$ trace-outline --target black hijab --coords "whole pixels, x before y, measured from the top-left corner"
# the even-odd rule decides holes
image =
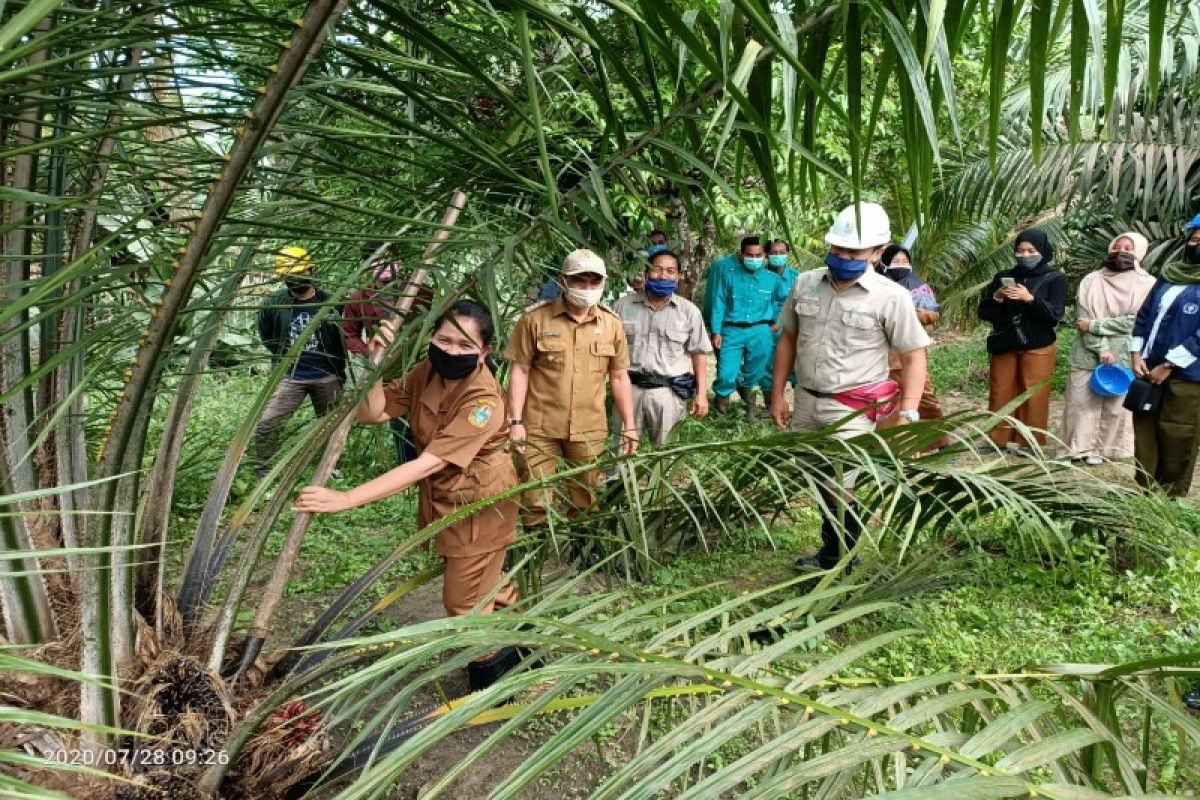
[[[915,272],[912,266],[912,256],[908,249],[896,244],[891,244],[883,252],[880,263],[882,274],[910,291],[918,289],[927,284]],[[905,254],[909,258],[910,268],[891,268],[891,263],[895,256],[901,253]]]
[[[1014,241],[1014,249],[1022,242],[1032,244],[1043,258],[1031,272],[1036,271],[1040,272],[1049,268],[1049,264],[1053,260],[1055,249],[1048,235],[1039,228],[1030,228],[1021,232]]]
[[[884,267],[889,267],[895,255],[901,253],[905,254],[911,265],[912,259],[910,251],[906,248],[900,245],[892,243],[883,252],[881,258],[881,262]]]

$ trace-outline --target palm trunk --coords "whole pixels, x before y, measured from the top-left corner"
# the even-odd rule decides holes
[[[32,491],[35,487],[34,458],[31,433],[34,417],[32,387],[19,388],[30,372],[30,344],[27,312],[18,315],[0,328],[0,395],[5,396],[3,423],[0,427],[3,437],[0,470],[0,496]],[[36,152],[29,152],[13,158],[8,185],[16,191],[5,205],[4,219],[13,226],[3,241],[5,283],[2,302],[17,303],[26,291],[31,277],[29,221],[33,218],[32,205],[19,194],[34,190],[36,175]],[[54,636],[55,626],[45,582],[37,573],[38,563],[34,558],[13,563],[25,575],[20,578],[0,578],[0,598],[10,639],[19,643],[39,642]],[[33,511],[25,504],[4,510],[18,513],[5,517],[3,543],[5,549],[34,550],[30,516],[23,512]],[[16,148],[37,142],[40,136],[42,109],[40,103],[33,102],[19,112],[15,126],[10,129]],[[35,69],[49,58],[49,50],[41,49],[30,55],[27,65]],[[53,28],[53,19],[48,17],[36,26],[35,36]]]
[[[65,246],[63,213],[61,209],[48,207],[45,212],[45,229],[41,273],[43,278],[51,276],[62,267]],[[66,195],[67,159],[63,147],[56,147],[51,152],[48,165],[48,196],[61,199]],[[56,462],[57,439],[48,435],[43,443],[38,458],[38,486],[57,485]],[[39,364],[47,364],[60,351],[56,322],[48,315],[43,315],[39,325]],[[37,407],[45,425],[57,403],[57,383],[52,372],[39,380]],[[65,86],[60,92],[55,108],[55,139],[64,136],[72,110],[68,102],[71,88]],[[56,544],[63,544],[60,524],[54,497],[50,496],[43,500],[42,509],[47,518],[55,521],[57,529],[54,539]]]
[[[72,577],[79,585],[81,641],[80,672],[91,675],[117,676],[109,632],[111,615],[111,600],[108,570],[102,568],[100,555],[70,557]],[[86,481],[88,473],[84,423],[85,352],[76,347],[76,354],[56,370],[57,397],[70,408],[56,429],[56,453],[59,484],[63,486],[77,485]],[[101,139],[96,148],[86,190],[90,201],[80,220],[70,252],[71,263],[76,263],[87,255],[92,245],[100,201],[117,141],[115,134]],[[81,683],[80,720],[91,725],[115,724],[119,718],[119,697],[115,689],[91,682]],[[88,491],[83,489],[61,491],[58,498],[61,511],[63,542],[68,547],[88,543],[88,516],[76,513],[88,508]],[[85,309],[73,303],[65,307],[58,324],[60,346],[69,346],[83,339],[86,324]],[[127,50],[124,62],[126,70],[117,81],[116,97],[126,97],[132,88],[143,51],[139,46]],[[104,130],[118,130],[124,119],[123,103],[117,102],[104,120]],[[96,751],[105,745],[105,734],[84,730],[84,742]],[[63,289],[69,295],[79,293],[80,281],[73,281]]]
[[[162,569],[166,556],[166,544],[176,475],[188,420],[201,378],[218,338],[219,332],[233,296],[241,285],[245,270],[255,250],[248,246],[215,299],[215,307],[200,324],[201,333],[194,346],[184,377],[175,388],[168,408],[158,452],[153,466],[139,534],[139,543],[158,542],[155,556],[146,555],[139,570],[135,600],[144,617],[155,619],[155,629],[161,641],[163,633],[160,600],[163,592]]]

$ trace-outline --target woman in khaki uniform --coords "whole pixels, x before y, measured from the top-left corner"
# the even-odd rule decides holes
[[[381,379],[358,407],[357,419],[366,423],[381,423],[400,416],[408,416],[419,457],[347,492],[309,485],[301,493],[295,509],[316,513],[332,513],[364,505],[395,494],[416,483],[419,488],[417,525],[420,529],[468,504],[517,486],[517,478],[508,447],[509,432],[502,391],[486,362],[494,332],[493,320],[485,308],[471,301],[459,301],[441,318],[430,340],[429,355],[402,378],[385,386]],[[503,581],[503,564],[508,546],[516,540],[517,502],[513,499],[501,501],[458,522],[436,534],[436,550],[446,561],[442,602],[449,616],[468,614]],[[473,689],[491,682],[479,675],[500,674],[517,659],[510,647],[469,666]],[[484,614],[517,601],[516,589],[510,582],[477,611]],[[371,348],[382,346],[377,338]]]

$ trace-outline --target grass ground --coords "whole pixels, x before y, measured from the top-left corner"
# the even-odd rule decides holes
[[[956,556],[936,565],[926,586],[891,609],[839,633],[838,646],[903,626],[920,631],[859,664],[858,671],[878,675],[910,675],[937,671],[1008,672],[1045,662],[1118,662],[1195,648],[1200,629],[1200,547],[1195,536],[1174,537],[1164,558],[1139,562],[1127,549],[1099,540],[1074,540],[1075,569],[1048,568],[1037,553],[1024,551],[1001,531],[978,531],[968,547],[947,534],[946,548]],[[415,505],[410,493],[351,513],[317,518],[303,548],[299,576],[290,584],[282,627],[297,630],[414,527]],[[770,532],[746,531],[723,537],[710,552],[685,554],[662,565],[638,591],[665,593],[710,582],[714,587],[688,602],[700,605],[755,586],[769,585],[791,576],[791,561],[819,543],[813,515],[807,514]],[[254,378],[233,373],[207,383],[196,411],[196,427],[207,432],[205,441],[189,442],[187,458],[192,461],[180,486],[176,510],[185,532],[199,510],[219,450],[211,442],[228,438],[237,422],[227,411],[252,387]],[[931,353],[930,368],[936,387],[957,408],[986,403],[986,358],[981,334],[946,336]],[[391,441],[385,429],[354,429],[343,460],[344,486],[378,475],[392,464]],[[693,439],[732,434],[751,428],[736,411],[722,420],[686,422],[679,435]],[[1200,783],[1195,765],[1178,758],[1159,777],[1161,788],[1174,791],[1196,790]],[[434,586],[392,613],[384,626],[439,614]],[[404,560],[376,590],[428,568],[434,557],[423,551]],[[1060,392],[1070,334],[1062,344],[1056,392]],[[268,545],[268,557],[278,550],[280,534]]]

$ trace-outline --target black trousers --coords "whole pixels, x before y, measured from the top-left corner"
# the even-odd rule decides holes
[[[842,521],[844,528],[839,538],[838,531],[839,526],[836,507],[829,510],[822,510],[822,547],[817,556],[821,568],[830,569],[839,562],[844,552],[854,549],[861,531],[861,522],[853,513],[853,505],[848,503],[845,508],[844,516]],[[845,550],[841,549],[844,542]]]

